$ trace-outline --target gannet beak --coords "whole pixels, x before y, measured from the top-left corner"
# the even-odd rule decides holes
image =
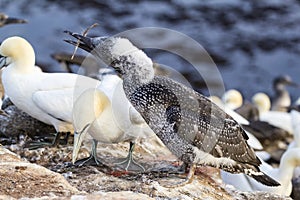
[[[289,82],[288,85],[294,87],[298,87],[299,89],[300,85],[294,82]]]
[[[6,59],[6,57],[0,55],[0,69],[2,69],[2,68],[7,66]]]
[[[73,165],[75,163],[78,156],[79,151],[83,140],[82,133],[78,132],[74,132],[74,141],[73,150],[72,157],[72,161]]]
[[[4,24],[20,24],[27,23],[27,21],[23,19],[9,17],[5,20]]]
[[[105,41],[108,37],[99,37],[93,38],[81,35],[81,34],[71,32],[67,30],[63,32],[68,34],[72,36],[78,40],[80,41],[78,42],[79,41],[68,40],[64,40],[64,41],[73,45],[76,46],[78,45],[78,47],[88,52],[90,52],[94,50],[101,42]]]

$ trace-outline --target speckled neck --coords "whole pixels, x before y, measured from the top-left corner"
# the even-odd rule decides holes
[[[145,84],[151,82],[154,77],[154,71],[152,62],[147,56],[145,60],[139,60],[136,63],[137,59],[131,55],[126,55],[128,56],[121,56],[112,63],[112,67],[114,67],[121,75],[122,76],[125,93],[129,93],[133,92],[137,88]]]

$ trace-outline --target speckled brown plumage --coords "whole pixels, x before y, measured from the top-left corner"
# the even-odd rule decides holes
[[[152,65],[152,61],[140,50],[131,44],[127,39],[111,37],[112,38],[90,38],[69,32],[68,33],[81,41],[79,47],[91,52],[119,72],[123,80],[123,85],[126,96],[143,117],[150,127],[170,150],[175,155],[185,163],[191,166],[188,178],[190,183],[196,165],[208,165],[220,168],[232,173],[245,173],[266,185],[275,186],[279,184],[259,170],[260,161],[256,156],[253,150],[246,142],[248,138],[245,132],[236,121],[217,106],[205,97],[192,89],[185,86],[166,77],[154,76]],[[75,40],[68,43],[76,44]]]

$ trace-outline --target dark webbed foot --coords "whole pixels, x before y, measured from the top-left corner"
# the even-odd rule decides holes
[[[130,142],[130,145],[129,152],[126,158],[124,159],[117,159],[119,160],[114,163],[119,167],[125,169],[127,171],[145,171],[145,168],[134,160],[132,155],[134,148],[135,144],[134,142]]]
[[[75,162],[74,165],[81,167],[81,166],[86,165],[98,165],[96,166],[103,164],[103,162],[98,158],[97,153],[97,143],[99,143],[95,140],[93,140],[93,143],[90,155],[89,157],[81,159]]]
[[[40,140],[42,141],[33,141],[31,142],[27,145],[25,146],[27,147],[31,150],[32,150],[44,147],[57,147],[59,145],[67,145],[68,143],[68,139],[70,135],[70,132],[59,132],[58,132],[54,134],[54,136],[39,138],[36,139]],[[61,137],[63,133],[67,134],[64,136],[66,137],[61,138]],[[52,143],[51,141],[52,139]]]
[[[184,181],[179,182],[172,184],[165,184],[161,185],[164,187],[171,188],[181,187],[186,185],[192,182],[193,180],[194,175],[196,168],[196,164],[192,164],[190,167],[189,172],[187,176],[184,180]]]
[[[102,165],[102,161],[96,156],[90,155],[89,157],[78,160],[74,163],[75,166],[79,166],[80,167],[86,165],[97,166]]]

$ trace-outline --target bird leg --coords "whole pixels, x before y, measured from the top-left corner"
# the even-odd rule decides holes
[[[184,181],[178,182],[174,184],[170,184],[164,185],[162,186],[169,188],[181,187],[186,185],[187,184],[191,183],[193,180],[194,175],[196,168],[196,164],[193,163],[190,167],[189,172],[187,176]]]
[[[93,142],[91,152],[89,157],[81,159],[75,162],[75,165],[78,165],[80,167],[88,163],[88,162],[92,162],[91,166],[92,165],[101,165],[102,163],[100,159],[98,158],[97,153],[97,147],[98,141],[93,139]]]
[[[71,133],[69,132],[56,132],[54,138],[52,142],[41,142],[36,141],[30,142],[30,144],[28,146],[30,150],[33,150],[38,148],[47,147],[57,147],[59,144],[66,145],[68,144],[68,139]],[[63,133],[67,134],[66,135],[62,140],[62,142],[60,141]],[[42,138],[44,141],[51,138],[48,137],[44,137]]]
[[[121,161],[114,164],[118,165],[123,168],[127,171],[129,170],[127,169],[134,171],[145,171],[145,168],[134,160],[133,157],[133,152],[135,145],[135,143],[131,141],[130,143],[129,152],[126,158],[121,160]]]

